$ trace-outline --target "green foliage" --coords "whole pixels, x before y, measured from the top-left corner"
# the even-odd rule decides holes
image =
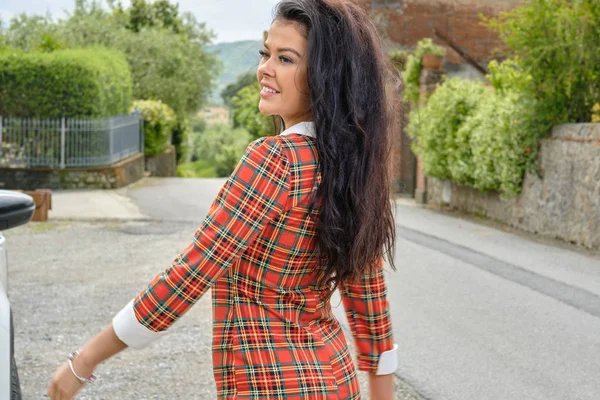
[[[525,72],[523,66],[518,58],[510,58],[500,63],[493,59],[488,65],[489,74],[486,77],[493,87],[500,92],[513,91],[520,92],[533,95],[534,90],[532,77],[529,73]]]
[[[477,107],[486,95],[486,90],[482,83],[475,81],[467,81],[456,78],[443,82],[429,99],[424,107],[412,109],[409,119],[408,132],[410,136],[416,139],[412,150],[421,157],[424,172],[428,175],[443,179],[450,179],[458,183],[467,184],[473,184],[470,172],[473,168],[472,156],[469,144],[470,140],[469,131],[459,130],[466,120],[476,112]]]
[[[467,132],[470,137],[470,146],[472,153],[472,186],[480,190],[499,190],[507,197],[513,197],[520,193],[523,179],[525,172],[533,166],[536,158],[539,139],[543,132],[542,125],[535,118],[535,114],[530,111],[536,107],[535,99],[517,91],[508,90],[503,92],[489,93],[483,100],[473,115],[466,120],[460,131]]]
[[[236,81],[226,86],[221,93],[221,96],[225,105],[230,108],[234,107],[232,101],[234,96],[243,88],[253,84],[257,81],[257,77],[255,73],[245,73],[237,77]]]
[[[198,159],[209,162],[209,164],[214,166],[217,176],[224,177],[229,176],[233,171],[248,145],[252,139],[251,135],[245,130],[240,128],[234,129],[224,125],[216,125],[208,128],[199,138],[197,151]]]
[[[423,55],[430,54],[441,56],[445,55],[445,48],[435,45],[431,38],[426,38],[418,42],[416,51],[414,55],[408,55],[406,59],[406,64],[403,75],[404,88],[404,97],[406,100],[416,104],[419,100],[420,94],[420,79],[423,67],[422,60]]]
[[[258,104],[260,100],[260,85],[256,82],[242,89],[232,98],[233,108],[233,116],[235,123],[235,127],[242,127],[250,133],[254,139],[264,136],[271,136],[275,134],[272,119],[261,114],[258,108]]]
[[[419,41],[417,45],[416,56],[420,58],[425,54],[429,54],[441,56],[445,56],[445,50],[444,48],[434,44],[431,38],[425,38]]]
[[[6,42],[9,46],[22,49],[26,51],[32,51],[38,49],[44,37],[57,37],[58,30],[58,26],[52,22],[50,14],[29,16],[25,13],[21,13],[11,19],[10,23],[5,35]]]
[[[409,55],[407,59],[406,65],[403,76],[404,88],[404,98],[409,101],[414,103],[418,103],[420,94],[420,78],[422,70],[422,60],[414,55]]]
[[[171,31],[179,34],[182,30],[182,22],[179,17],[178,4],[172,4],[165,0],[159,0],[152,2],[147,2],[144,0],[133,0],[129,9],[124,11],[120,2],[115,10],[120,13],[125,14],[128,20],[127,28],[137,33],[148,27],[157,27]]]
[[[132,103],[131,111],[137,109],[141,114],[143,120],[144,140],[144,154],[147,156],[155,156],[160,154],[166,150],[171,140],[171,133],[177,122],[174,111],[168,106],[160,101],[148,100],[139,100]]]
[[[591,122],[596,123],[600,123],[600,103],[596,103],[592,108],[592,115]]]
[[[6,50],[0,53],[0,114],[21,117],[44,117],[48,118],[71,117],[102,117],[126,113],[132,99],[132,78],[125,58],[119,51],[98,48],[55,51],[51,53],[27,53],[17,50]]]
[[[199,160],[190,162],[177,165],[177,176],[187,178],[209,178],[218,177],[215,167],[210,161],[206,160]]]
[[[113,10],[107,11],[99,1],[77,0],[74,12],[65,19],[54,22],[48,17],[21,15],[11,21],[7,34],[8,45],[30,51],[39,50],[41,42],[47,48],[51,47],[43,38],[50,34],[57,44],[70,48],[103,46],[120,50],[126,55],[133,79],[133,96],[138,99],[159,99],[168,105],[182,118],[202,108],[214,85],[218,69],[218,61],[204,49],[212,38],[212,33],[189,13],[179,14],[176,6],[165,0],[149,3],[137,2],[128,9],[109,3]],[[141,16],[149,9],[149,18]]]
[[[521,6],[488,21],[489,26],[497,30],[514,55],[518,56],[524,71],[532,77],[532,84],[535,97],[540,100],[536,113],[549,124],[555,124],[569,122],[589,122],[591,118],[591,109],[600,97],[600,3],[596,0],[530,0]]]
[[[535,111],[539,105],[530,89],[531,79],[520,67],[518,61],[509,59],[501,64],[490,62],[490,80],[493,84],[493,89],[485,88],[482,83],[455,78],[444,82],[430,98],[424,107],[412,111],[408,131],[416,140],[414,149],[421,157],[425,174],[473,187],[482,191],[499,190],[506,197],[513,197],[520,193],[525,172],[534,169],[540,138],[547,132],[547,127]]]

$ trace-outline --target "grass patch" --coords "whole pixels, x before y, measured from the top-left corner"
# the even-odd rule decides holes
[[[204,160],[199,160],[194,162],[184,163],[177,166],[177,176],[187,178],[211,178],[218,177],[218,174],[216,172],[216,167],[208,161]]]

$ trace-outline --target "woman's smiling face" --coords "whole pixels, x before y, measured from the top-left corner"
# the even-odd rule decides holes
[[[277,115],[282,116],[286,129],[302,121],[311,121],[310,102],[308,91],[306,54],[307,40],[301,26],[294,22],[277,20],[272,23],[261,53],[262,57],[258,68],[257,76],[261,89],[259,107],[260,112],[264,115]]]

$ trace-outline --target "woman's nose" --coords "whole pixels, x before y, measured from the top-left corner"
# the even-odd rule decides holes
[[[261,75],[265,76],[274,77],[274,70],[271,65],[272,65],[269,58],[259,66],[258,71]]]

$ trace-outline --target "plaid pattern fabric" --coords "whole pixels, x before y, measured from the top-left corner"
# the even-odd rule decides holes
[[[360,399],[360,394],[354,366],[343,332],[330,307],[331,287],[319,284],[324,273],[315,260],[316,228],[314,221],[319,211],[308,212],[309,195],[317,188],[320,181],[316,167],[317,153],[313,138],[296,134],[258,139],[250,144],[237,167],[220,191],[190,245],[174,261],[172,265],[154,279],[134,300],[134,310],[137,321],[153,332],[164,331],[188,310],[208,289],[212,288],[213,316],[213,366],[219,399]],[[379,354],[393,348],[392,331],[382,270],[364,278],[363,282],[341,287],[341,293],[359,351],[359,369],[376,372]]]

